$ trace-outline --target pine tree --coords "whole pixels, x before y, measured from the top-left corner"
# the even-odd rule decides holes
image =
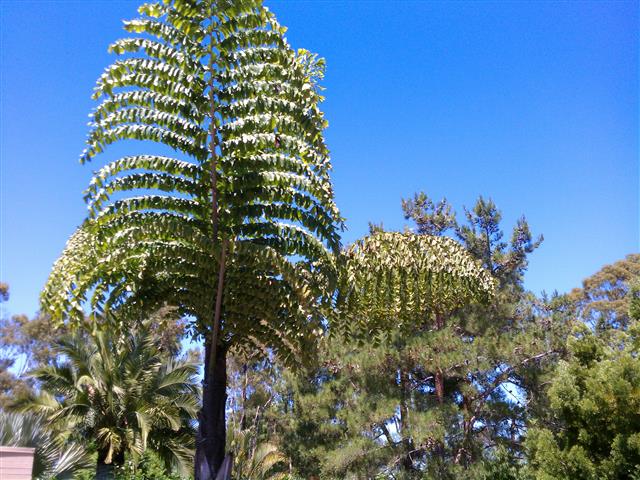
[[[370,239],[354,246],[347,257],[356,259],[341,295],[351,295],[350,288],[360,295],[341,330],[335,328],[323,351],[317,368],[311,380],[290,383],[292,411],[287,424],[293,447],[294,468],[308,477],[315,474],[322,478],[374,478],[378,475],[399,478],[492,478],[488,472],[498,472],[506,478],[517,471],[531,398],[536,394],[537,380],[553,363],[563,346],[563,321],[554,322],[546,312],[546,305],[524,290],[522,283],[529,256],[542,240],[534,239],[524,218],[517,222],[509,239],[505,240],[500,213],[492,202],[481,198],[472,210],[465,211],[464,219],[459,221],[446,201],[434,203],[424,194],[404,203],[408,217],[415,218],[421,235],[385,233],[381,226],[373,229]],[[452,271],[463,266],[468,255],[495,279],[497,289],[489,302],[472,304],[470,297],[437,288],[439,278],[430,277],[432,289],[414,291],[417,280],[410,265],[419,263],[421,249],[440,259],[452,258],[450,254],[438,255],[432,246],[456,244],[452,239],[432,236],[453,235],[462,245]],[[425,246],[414,250],[390,242],[388,258],[373,257],[370,264],[362,259],[385,246],[384,237],[400,238],[404,235]],[[442,307],[453,298],[455,308],[417,317],[415,312],[428,312],[427,305]],[[370,290],[358,291],[358,271],[370,284]],[[401,266],[395,274],[385,269],[396,260]]]

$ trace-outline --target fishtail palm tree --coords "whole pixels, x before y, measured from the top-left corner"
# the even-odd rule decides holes
[[[41,390],[38,395],[23,401],[17,408],[44,416],[50,424],[64,426],[77,441],[87,444],[94,442],[97,453],[96,479],[113,478],[115,467],[123,465],[127,454],[137,458],[148,447],[159,453],[168,466],[177,467],[184,472],[188,468],[193,457],[193,423],[198,407],[198,389],[195,382],[197,368],[194,364],[162,356],[155,344],[155,338],[143,329],[125,338],[115,338],[102,331],[89,335],[75,335],[60,341],[56,350],[65,360],[58,364],[38,368],[30,374],[40,382]]]
[[[141,139],[149,149],[143,155],[128,141],[132,154],[106,163],[96,172],[86,193],[91,215],[69,240],[42,293],[43,307],[58,321],[81,321],[88,305],[97,319],[111,317],[116,310],[120,319],[168,303],[193,320],[192,333],[205,339],[203,395],[196,454],[196,480],[215,477],[225,456],[226,353],[229,348],[273,350],[288,360],[301,359],[322,326],[321,308],[330,296],[336,272],[332,254],[339,252],[339,232],[342,222],[333,199],[328,152],[322,136],[327,123],[317,105],[323,100],[317,83],[323,72],[324,61],[304,50],[294,51],[284,37],[285,30],[260,0],[169,0],[143,5],[139,10],[142,17],[124,24],[133,37],[115,41],[110,50],[121,57],[99,78],[94,97],[101,102],[92,114],[91,133],[81,162],[88,162],[116,142]]]

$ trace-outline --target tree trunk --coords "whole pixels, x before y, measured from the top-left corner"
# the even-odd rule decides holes
[[[117,477],[115,475],[115,470],[112,463],[105,463],[102,461],[98,460],[98,464],[96,468],[96,480],[112,480]]]
[[[242,411],[240,425],[240,430],[243,431],[247,429],[247,419],[245,414],[246,410],[246,404],[248,396],[247,394],[248,388],[248,366],[245,362],[242,367],[243,377],[244,375],[243,382],[242,393],[241,400],[242,398],[242,403],[241,407]]]
[[[401,461],[401,466],[405,472],[414,472],[415,468],[412,456],[414,448],[413,442],[410,435],[409,416],[409,408],[407,404],[407,400],[410,395],[408,384],[407,374],[403,369],[402,365],[399,370],[400,390],[400,432],[397,432],[401,435],[404,452]]]
[[[435,375],[435,382],[436,394],[439,404],[444,404],[444,376],[439,368]]]
[[[468,467],[472,460],[471,456],[472,452],[471,446],[471,440],[473,425],[476,418],[474,414],[473,416],[471,401],[468,397],[462,395],[463,417],[463,438],[455,458],[455,463]]]
[[[104,463],[104,461],[99,458],[97,463],[95,480],[111,480],[115,479],[115,469],[112,463],[108,464]]]
[[[122,467],[124,464],[124,452],[121,452],[113,456],[112,461],[108,465],[105,461],[109,452],[105,451],[98,451],[98,458],[96,468],[95,480],[111,480],[115,479],[116,467]]]
[[[205,344],[205,358],[204,375],[202,396],[203,400],[202,408],[199,414],[199,424],[196,442],[195,469],[195,480],[214,480],[220,469],[224,460],[226,439],[225,409],[227,396],[226,390],[227,382],[226,348],[220,344],[216,350],[215,368],[210,368],[211,341]]]
[[[435,386],[437,399],[439,404],[444,404],[444,385],[445,381],[444,376],[442,371],[439,367],[435,373]],[[438,331],[445,327],[445,320],[443,315],[439,313],[436,313],[436,317],[435,328]]]

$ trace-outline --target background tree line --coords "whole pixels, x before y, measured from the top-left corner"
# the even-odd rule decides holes
[[[599,271],[570,293],[539,298],[522,287],[529,256],[540,244],[522,218],[506,235],[498,208],[483,197],[459,219],[446,201],[434,202],[422,192],[403,202],[405,216],[419,235],[453,235],[499,282],[491,302],[458,308],[443,329],[388,325],[371,336],[361,336],[339,327],[341,320],[328,317],[329,326],[303,370],[285,365],[276,357],[234,352],[229,360],[228,450],[235,452],[236,478],[364,478],[503,478],[508,479],[639,478],[640,440],[638,335],[640,255],[634,254]],[[68,450],[73,466],[60,465],[77,475],[87,475],[111,449],[114,459],[109,461],[121,478],[156,478],[161,475],[186,475],[193,450],[192,431],[199,398],[196,373],[196,351],[185,352],[178,342],[185,338],[184,323],[170,306],[135,324],[127,336],[98,332],[90,324],[75,333],[51,329],[45,317],[3,316],[1,330],[3,359],[2,380],[3,435],[16,435],[16,422],[45,421],[49,447],[49,472]],[[114,386],[134,389],[135,402],[124,399],[110,418],[96,421],[85,405],[88,398],[78,398],[80,372],[86,372],[106,397]],[[172,376],[177,390],[159,396],[153,388],[144,396],[139,375],[155,363],[158,379],[149,380],[149,386],[161,384],[163,376]],[[433,366],[444,373],[443,393],[437,392]],[[71,422],[84,422],[90,416],[93,423],[63,434]],[[146,429],[146,442],[127,442]],[[144,412],[150,421],[126,421]],[[152,419],[151,410],[161,410],[165,419]],[[93,353],[98,361],[92,367],[86,364]],[[98,428],[107,428],[110,435],[98,435]],[[372,234],[384,227],[371,225]],[[137,370],[129,366],[136,356]]]

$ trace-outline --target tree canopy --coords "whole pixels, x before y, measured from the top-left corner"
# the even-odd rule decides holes
[[[177,308],[180,315],[192,320],[189,331],[205,342],[204,383],[196,472],[197,480],[215,477],[224,457],[225,427],[226,352],[232,348],[270,350],[291,361],[303,359],[315,340],[311,333],[321,327],[321,307],[330,301],[337,276],[334,254],[339,251],[342,220],[335,204],[329,174],[331,166],[322,133],[327,124],[319,107],[324,61],[306,50],[292,50],[284,35],[286,30],[260,0],[175,0],[141,5],[139,18],[124,23],[131,36],[114,42],[109,50],[119,57],[99,78],[93,96],[99,102],[92,114],[91,128],[81,163],[91,162],[113,145],[132,139],[145,142],[146,153],[132,148],[130,154],[102,165],[95,173],[85,194],[90,214],[70,239],[53,269],[42,295],[43,309],[57,322],[79,323],[89,308],[95,322],[120,320],[143,315],[167,303]],[[156,144],[169,153],[160,155]]]

